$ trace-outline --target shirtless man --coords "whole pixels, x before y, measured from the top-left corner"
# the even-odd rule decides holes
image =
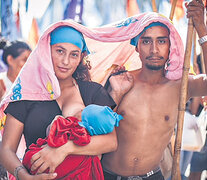
[[[142,62],[142,68],[131,72],[134,78],[134,86],[123,98],[118,107],[118,113],[124,117],[116,131],[118,139],[118,150],[103,155],[102,163],[106,180],[125,179],[142,179],[159,180],[164,179],[159,169],[159,165],[165,149],[170,141],[173,131],[177,121],[179,99],[181,84],[181,80],[170,80],[165,77],[165,65],[170,55],[170,46],[172,45],[170,37],[171,30],[162,24],[156,23],[149,27],[145,28],[138,39],[136,50],[139,54]],[[204,22],[204,7],[201,0],[193,1],[187,5],[187,18],[192,17],[194,25],[198,33],[199,38],[206,37],[207,33]],[[204,75],[189,76],[188,85],[188,97],[201,96],[207,95],[207,81]],[[204,57],[207,71],[207,40],[201,44],[204,53]]]

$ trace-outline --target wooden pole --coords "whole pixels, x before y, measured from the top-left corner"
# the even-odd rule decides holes
[[[205,74],[206,74],[205,67],[205,65],[204,60],[202,47],[200,45],[201,52],[200,56],[201,60],[201,65],[202,73]],[[206,15],[207,17],[206,13],[206,9],[207,7],[204,9],[204,22],[206,25]],[[206,4],[205,5],[207,6]]]
[[[175,8],[177,3],[177,0],[173,0],[170,14],[169,19],[172,20],[174,15]]]
[[[193,69],[196,74],[198,73],[197,57],[196,49],[197,45],[196,47],[197,41],[196,43],[197,37],[197,33],[195,29],[194,28],[193,37]]]
[[[204,62],[203,51],[201,47],[200,59],[201,57],[201,66],[202,74],[206,74],[205,69],[205,63]]]
[[[152,0],[152,6],[153,12],[158,12],[156,4],[156,1],[154,0]]]
[[[181,87],[179,103],[178,110],[177,130],[174,152],[175,152],[173,158],[172,176],[172,180],[181,180],[180,171],[180,166],[179,168],[180,162],[180,155],[182,138],[183,126],[184,117],[186,102],[187,98],[187,94],[188,78],[190,66],[190,61],[192,46],[193,26],[192,18],[189,18],[188,25],[187,37],[185,55],[184,60],[183,73],[181,81]]]

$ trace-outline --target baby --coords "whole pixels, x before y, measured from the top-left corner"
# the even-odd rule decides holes
[[[69,141],[67,140],[71,140],[76,144],[80,146],[87,145],[90,141],[91,136],[105,134],[113,132],[114,127],[119,125],[119,121],[124,118],[122,116],[112,111],[110,107],[106,106],[102,106],[91,104],[84,108],[80,108],[74,111],[75,115],[65,118],[62,116],[56,116],[52,123],[48,126],[47,130],[48,136],[44,139],[39,138],[36,144],[32,144],[29,148],[25,155],[23,160],[23,164],[28,170],[32,174],[36,174],[37,170],[31,172],[31,165],[30,160],[33,155],[42,149],[41,146],[47,144],[52,147],[57,147],[61,146]],[[56,180],[61,178],[66,179],[89,179],[104,180],[101,164],[98,156],[74,155],[68,155],[65,159],[56,169],[55,171],[57,174]]]

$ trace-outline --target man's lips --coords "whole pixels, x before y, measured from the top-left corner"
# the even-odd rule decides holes
[[[161,57],[148,57],[145,59],[154,61],[159,60],[163,60],[165,58]]]

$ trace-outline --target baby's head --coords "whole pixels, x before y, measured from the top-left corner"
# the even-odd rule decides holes
[[[83,109],[81,117],[82,121],[78,123],[80,124],[79,125],[86,128],[90,134],[91,135],[97,135],[110,133],[113,131],[114,127],[115,126],[119,126],[119,121],[124,118],[123,117],[115,112],[109,107],[107,106],[103,106],[92,104],[87,106]]]

